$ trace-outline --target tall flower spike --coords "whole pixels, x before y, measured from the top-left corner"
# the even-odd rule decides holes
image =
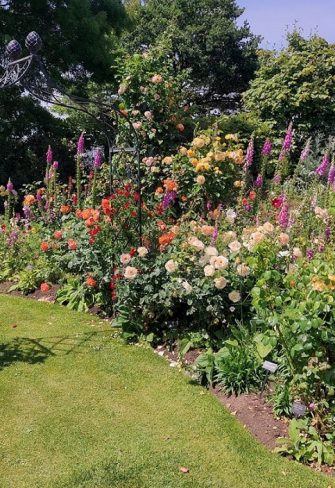
[[[84,133],[82,132],[79,138],[77,145],[77,155],[82,155],[84,153],[84,149],[85,143]]]
[[[267,138],[263,146],[262,151],[262,156],[267,157],[269,157],[271,155],[272,149],[272,143],[270,139],[268,138]]]
[[[46,160],[48,164],[51,164],[53,160],[53,154],[51,146],[49,144],[48,149],[46,155]]]
[[[290,151],[292,146],[293,140],[293,123],[291,122],[288,127],[286,133],[283,143],[281,152],[279,158],[281,162],[287,155]]]
[[[256,178],[255,185],[257,188],[261,188],[263,185],[263,177],[260,173]]]
[[[10,178],[9,178],[6,189],[7,189],[8,192],[12,192],[14,190],[14,186],[13,183],[12,183]]]
[[[254,157],[254,138],[252,137],[249,142],[246,154],[244,168],[243,166],[244,171],[248,171],[246,170],[252,165]]]
[[[328,183],[330,186],[334,184],[335,178],[335,166],[333,163],[332,166],[330,168],[328,175]]]
[[[98,150],[96,151],[93,165],[95,169],[99,169],[101,167],[102,163],[102,155],[100,151],[100,149],[96,149]]]
[[[325,172],[326,173],[330,160],[329,154],[327,151],[324,156],[320,165],[316,168],[315,173],[316,175],[320,176],[324,176]]]
[[[309,157],[311,149],[311,138],[309,138],[304,148],[301,153],[300,157],[300,161],[303,162]]]

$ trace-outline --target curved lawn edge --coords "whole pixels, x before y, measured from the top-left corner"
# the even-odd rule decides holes
[[[115,338],[109,324],[89,315],[69,311],[60,306],[0,295],[0,353],[2,357],[2,368],[0,372],[0,439],[0,467],[2,488],[33,488],[41,486],[48,488],[91,488],[95,487],[142,488],[212,487],[223,488],[326,488],[335,486],[331,479],[315,473],[309,469],[271,453],[251,436],[210,392],[191,384],[187,377],[169,366],[165,360],[148,349],[125,345]],[[189,473],[181,474],[180,467],[188,467]]]

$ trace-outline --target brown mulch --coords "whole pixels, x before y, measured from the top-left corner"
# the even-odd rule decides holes
[[[9,292],[10,288],[13,286],[14,282],[5,281],[7,282],[0,282],[0,294],[8,294],[14,296],[26,297],[32,299],[45,302],[54,303],[56,299],[57,292],[59,288],[59,285],[54,285],[50,286],[50,290],[47,292],[42,292],[38,289],[33,292],[28,294],[29,295],[25,295],[20,291],[16,290]]]
[[[259,394],[244,394],[237,397],[225,395],[218,387],[209,389],[225,406],[253,435],[258,440],[272,450],[277,446],[277,439],[280,437],[286,437],[288,432],[287,421],[280,419],[274,417],[272,408],[266,400],[264,396]],[[171,366],[177,366],[180,359],[177,348],[170,350],[163,346],[158,346],[156,351],[160,356],[164,357],[169,361]],[[183,364],[190,367],[201,354],[202,350],[191,350],[186,353],[183,359]]]

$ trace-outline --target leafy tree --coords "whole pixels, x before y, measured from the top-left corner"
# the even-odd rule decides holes
[[[114,52],[118,47],[117,38],[128,22],[126,12],[121,0],[0,0],[0,46],[4,46],[9,40],[16,38],[23,46],[26,35],[34,29],[43,37],[43,53],[49,65],[49,70],[54,77],[82,93],[86,88],[87,78],[100,82],[113,79],[114,73],[111,67],[114,61]],[[58,140],[69,135],[66,122],[54,117],[36,101],[22,96],[16,87],[0,93],[0,108],[1,112],[0,135],[1,158],[0,163],[0,184],[5,183],[10,174],[17,186],[41,175],[40,171],[47,145],[51,142],[56,150],[57,159],[62,163],[67,160],[64,147]]]
[[[131,46],[134,51],[152,46],[161,38],[170,33],[172,37],[172,51],[175,61],[175,69],[180,70],[190,68],[193,91],[197,94],[197,102],[210,108],[224,105],[225,95],[235,92],[241,92],[246,88],[257,66],[257,58],[256,49],[260,38],[255,36],[251,32],[247,21],[241,26],[237,26],[237,19],[243,14],[243,9],[238,7],[235,0],[172,0],[146,0],[140,9],[135,0],[129,2],[132,8],[132,15],[136,17],[132,32],[125,37],[125,45]]]
[[[269,121],[275,129],[285,129],[289,121],[293,120],[296,128],[303,132],[321,131],[326,135],[334,133],[335,125],[335,47],[317,35],[305,40],[298,32],[294,32],[288,36],[289,46],[280,52],[272,51],[261,51],[259,56],[260,60],[260,68],[249,90],[245,93],[244,102],[247,110],[252,111],[265,121]]]
[[[86,77],[88,73],[96,80],[107,80],[110,76],[110,67],[113,61],[113,51],[116,47],[116,37],[126,25],[127,21],[126,13],[121,0],[33,0],[29,1],[9,0],[0,4],[0,40],[2,44],[12,38],[17,38],[22,44],[28,32],[35,30],[41,35],[44,45],[44,51],[51,66],[56,67],[58,72],[71,73],[71,78]]]

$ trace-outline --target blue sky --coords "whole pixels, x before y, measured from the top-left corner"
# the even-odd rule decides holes
[[[295,23],[303,30],[303,34],[307,36],[312,33],[317,33],[331,42],[335,42],[335,0],[237,0],[238,5],[245,8],[245,12],[242,18],[248,20],[254,33],[262,35],[264,38],[262,46],[266,48],[280,48],[285,45],[285,32],[288,26],[291,31]]]

